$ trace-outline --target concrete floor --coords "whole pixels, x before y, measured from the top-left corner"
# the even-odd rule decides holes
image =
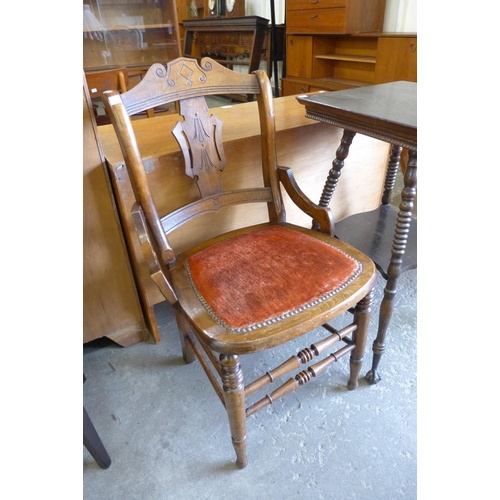
[[[100,348],[87,344],[84,348],[83,367],[87,379],[83,389],[84,404],[112,459],[110,469],[101,470],[85,448],[83,462],[84,500],[138,500],[240,498],[247,500],[306,498],[347,500],[416,499],[416,328],[417,271],[404,273],[400,279],[395,311],[389,331],[387,349],[380,366],[382,381],[372,387],[363,380],[354,392],[347,389],[348,359],[344,358],[306,386],[249,418],[247,424],[249,465],[243,470],[237,470],[225,412],[198,363],[187,365],[183,363],[173,314],[165,303],[157,305],[161,337],[161,344],[142,343],[126,348],[110,345]],[[251,379],[255,372],[273,366],[311,343],[310,338],[302,338],[291,352],[276,348],[265,356],[253,355],[245,359],[244,366]],[[378,310],[385,282],[379,275],[363,375],[369,369],[371,362],[371,344],[376,334]],[[306,337],[316,337],[314,331]]]

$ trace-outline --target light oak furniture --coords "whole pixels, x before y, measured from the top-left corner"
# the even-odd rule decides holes
[[[296,33],[312,33],[343,34],[381,31],[383,27],[386,0],[286,0],[286,20],[287,32]]]
[[[89,342],[105,336],[122,346],[127,346],[148,339],[148,331],[146,327],[123,235],[106,168],[85,76],[83,76],[83,240],[83,343]]]
[[[291,167],[303,190],[313,199],[320,196],[324,182],[324,172],[330,169],[335,150],[335,140],[340,141],[342,134],[341,130],[305,117],[303,107],[293,96],[274,99],[278,161]],[[156,198],[162,200],[159,208],[166,212],[193,200],[197,192],[196,183],[185,175],[183,161],[176,141],[171,132],[179,118],[175,115],[163,115],[150,120],[134,120],[132,125]],[[112,125],[99,126],[99,136],[130,257],[147,326],[155,342],[161,341],[156,319],[155,306],[166,301],[151,278],[137,238],[130,211],[136,200],[118,141]],[[356,213],[372,210],[378,207],[382,193],[389,149],[386,143],[360,135],[350,153],[351,168],[346,170],[330,207],[337,221]],[[224,175],[226,184],[237,187],[247,180],[260,177],[260,133],[257,102],[247,102],[218,108],[217,115],[225,124],[225,152],[228,162]],[[194,220],[189,227],[179,229],[172,237],[179,248],[189,248],[200,238],[207,239],[222,231],[237,229],[243,216],[247,224],[261,223],[267,215],[266,208],[256,204],[236,209],[241,211],[236,214],[222,213],[215,217],[207,216],[209,222]],[[296,207],[284,194],[288,221],[310,228],[310,218]],[[167,198],[169,185],[175,186],[176,196]]]
[[[132,209],[132,216],[151,277],[175,311],[185,362],[190,363],[198,359],[226,410],[238,468],[247,466],[246,418],[299,387],[350,352],[349,389],[356,389],[364,353],[376,272],[373,262],[363,254],[333,236],[333,216],[329,208],[316,205],[299,189],[290,167],[278,166],[272,91],[269,79],[264,71],[247,74],[231,71],[209,58],[202,59],[199,65],[195,59],[180,58],[166,65],[153,65],[141,83],[125,95],[113,90],[104,94],[103,101],[117,134],[137,200]],[[197,191],[192,201],[166,213],[160,209],[148,177],[148,168],[138,147],[129,116],[154,105],[164,105],[178,100],[181,117],[172,131],[179,145],[187,178],[195,181]],[[207,106],[205,96],[236,93],[256,94],[260,123],[262,176],[255,183],[250,179],[235,187],[225,184],[223,176],[227,161],[224,151],[223,123]],[[191,221],[231,210],[235,206],[261,204],[267,209],[267,221],[256,225],[245,225],[239,229],[219,234],[180,252],[169,236]],[[323,325],[329,335],[300,351],[283,364],[250,383],[245,380],[240,359],[242,355],[264,351],[291,341]],[[319,232],[287,223],[282,189],[299,208],[318,223]],[[283,376],[308,364],[332,348],[333,352],[299,372],[267,395],[251,398],[256,401],[249,405],[249,397]],[[339,331],[327,323],[348,311],[353,313],[352,321]],[[167,197],[176,197],[175,189]]]
[[[417,82],[417,35],[409,33],[361,33],[344,35],[311,33],[307,34],[294,32],[287,23],[286,48],[286,78],[282,79],[282,95],[291,95],[324,90],[331,91],[362,87],[370,85],[402,80]]]
[[[417,222],[412,216],[417,184],[417,83],[401,81],[367,87],[307,96],[297,96],[298,101],[305,106],[307,117],[342,128],[344,132],[318,205],[328,207],[333,195],[352,142],[357,133],[386,141],[392,145],[385,187],[380,206],[376,211],[357,214],[336,224],[336,236],[348,242],[371,256],[383,276],[387,281],[379,314],[378,334],[373,344],[373,358],[372,367],[365,378],[373,385],[380,380],[378,366],[385,349],[385,339],[393,312],[398,279],[401,273],[417,267]],[[389,204],[403,147],[408,149],[408,160],[404,174],[404,187],[401,193],[401,201],[397,215]]]

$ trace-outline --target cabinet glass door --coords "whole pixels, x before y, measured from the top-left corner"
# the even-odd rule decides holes
[[[96,70],[123,67],[131,68],[145,66],[149,66],[154,63],[165,63],[180,56],[181,51],[178,28],[175,0],[83,0],[83,66],[85,70]]]

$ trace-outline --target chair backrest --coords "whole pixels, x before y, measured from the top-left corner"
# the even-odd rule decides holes
[[[212,213],[236,204],[261,202],[267,204],[269,220],[276,223],[285,221],[285,211],[279,183],[275,138],[275,130],[272,88],[266,73],[258,70],[251,74],[239,73],[228,69],[207,57],[199,62],[195,59],[181,57],[165,65],[154,64],[139,84],[124,94],[114,91],[104,92],[103,101],[117,134],[136,199],[145,215],[149,229],[153,234],[161,260],[165,263],[175,261],[175,254],[168,240],[168,234],[183,224],[203,214]],[[196,181],[200,196],[197,200],[166,214],[159,214],[148,182],[147,173],[134,134],[130,116],[155,106],[160,106],[177,101],[180,116],[184,119],[178,121],[172,132],[176,139],[184,159],[185,173]],[[263,181],[259,186],[224,192],[221,177],[227,162],[222,143],[222,122],[210,112],[205,100],[206,95],[256,94],[260,120]]]

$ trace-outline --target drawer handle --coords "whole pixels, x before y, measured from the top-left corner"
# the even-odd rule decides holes
[[[316,14],[310,16],[311,19],[316,18],[319,16]]]
[[[319,0],[311,0],[310,3],[311,4],[315,4],[319,3]]]

